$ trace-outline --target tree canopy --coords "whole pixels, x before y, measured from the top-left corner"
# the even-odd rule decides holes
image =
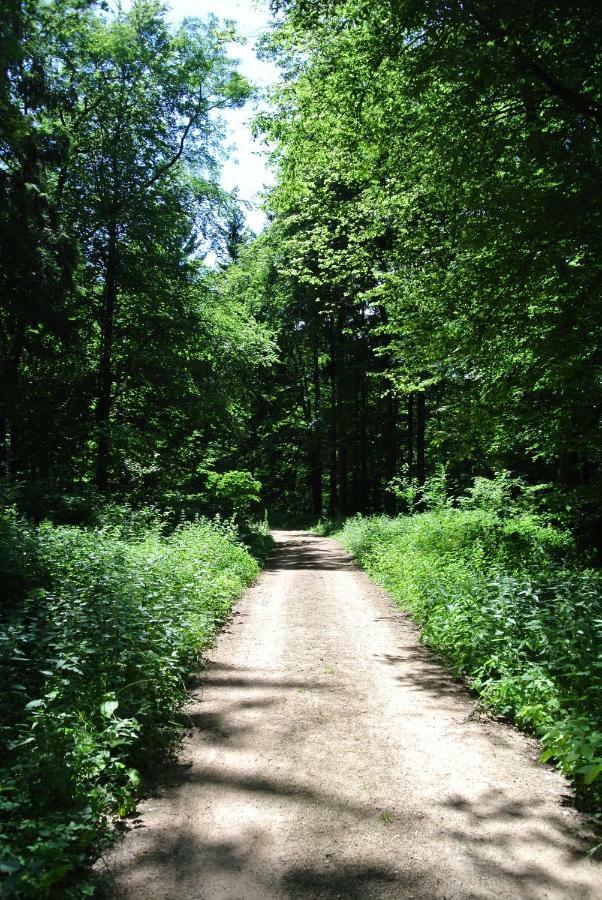
[[[163,5],[152,0],[137,0],[127,12],[105,13],[95,2],[15,3],[3,23],[2,60],[4,73],[0,177],[1,332],[4,387],[0,419],[3,468],[14,479],[42,484],[57,492],[94,486],[105,494],[140,490],[140,480],[158,492],[178,481],[174,473],[189,469],[215,445],[217,458],[245,420],[248,373],[267,364],[272,352],[269,330],[255,323],[248,304],[222,302],[220,284],[203,261],[209,249],[226,252],[226,235],[237,205],[218,184],[223,142],[218,111],[243,105],[253,91],[229,58],[226,45],[235,37],[231,27],[217,21],[186,20],[176,29],[167,24]]]
[[[269,226],[257,239],[247,231],[239,204],[220,187],[221,136],[217,113],[244,103],[252,91],[225,52],[232,26],[212,19],[169,26],[159,3],[137,0],[128,12],[107,13],[93,1],[12,3],[1,25],[2,93],[0,252],[2,264],[2,467],[12,479],[68,491],[94,485],[104,494],[189,497],[203,490],[209,472],[241,469],[257,474],[268,506],[338,514],[403,507],[400,490],[417,490],[444,466],[453,490],[462,491],[475,476],[508,469],[547,487],[551,509],[572,515],[595,541],[600,497],[600,240],[601,16],[591,4],[470,2],[337,0],[274,2],[274,27],[264,36],[262,52],[279,64],[282,76],[254,127],[271,149],[277,180],[267,199]],[[222,263],[211,270],[202,262],[211,246]]]
[[[306,475],[315,469],[314,450],[326,429],[321,455],[330,472],[330,512],[377,509],[387,503],[386,486],[394,476],[421,482],[443,464],[461,487],[478,473],[508,468],[552,485],[573,503],[585,503],[593,517],[600,491],[600,132],[602,19],[590,4],[527,3],[349,2],[299,3],[273,4],[284,14],[263,48],[282,65],[283,80],[256,126],[271,143],[279,181],[269,200],[274,220],[260,248],[270,247],[278,290],[287,297],[286,376],[297,399],[294,426],[290,405],[286,413],[294,444],[307,444]],[[257,284],[264,283],[264,264],[258,263]]]

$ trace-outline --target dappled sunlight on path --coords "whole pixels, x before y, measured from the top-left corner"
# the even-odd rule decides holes
[[[256,898],[487,898],[594,898],[602,896],[601,870],[583,856],[578,816],[562,802],[567,785],[551,768],[538,765],[536,743],[506,726],[474,717],[474,699],[417,640],[416,630],[334,541],[298,532],[279,532],[277,549],[266,571],[242,599],[194,689],[188,711],[191,731],[179,761],[166,772],[159,794],[141,805],[138,824],[107,859],[114,895],[135,898],[249,900]]]

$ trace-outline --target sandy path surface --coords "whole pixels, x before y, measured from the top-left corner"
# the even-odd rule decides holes
[[[238,603],[230,624],[209,656],[209,666],[193,694],[188,712],[193,728],[180,759],[159,795],[141,804],[138,822],[107,859],[115,895],[130,898],[241,900],[288,898],[532,898],[602,898],[602,867],[584,858],[578,837],[581,820],[565,803],[567,784],[549,767],[539,765],[537,744],[509,727],[471,717],[475,702],[418,642],[416,630],[384,593],[357,569],[336,542],[299,532],[276,532],[278,548],[270,566]]]

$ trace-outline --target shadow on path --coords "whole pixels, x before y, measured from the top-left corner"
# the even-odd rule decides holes
[[[373,900],[442,900],[497,897],[537,900],[544,897],[595,900],[589,884],[571,869],[582,856],[582,844],[563,808],[531,793],[522,797],[510,778],[496,786],[474,787],[470,771],[463,781],[445,783],[448,764],[432,742],[423,764],[443,786],[424,799],[411,769],[403,776],[403,755],[390,755],[397,731],[411,735],[413,710],[426,709],[432,720],[444,717],[450,742],[463,724],[458,712],[469,715],[472,697],[406,629],[395,633],[396,653],[377,652],[340,678],[325,678],[322,657],[317,655],[315,678],[299,671],[296,650],[309,653],[325,630],[341,630],[339,640],[352,662],[362,657],[352,624],[343,620],[322,621],[314,615],[321,598],[304,586],[302,573],[294,582],[295,605],[307,604],[307,619],[315,618],[303,647],[289,647],[282,670],[253,669],[254,645],[266,632],[252,617],[195,682],[187,748],[193,762],[179,761],[166,768],[159,793],[135,831],[136,840],[111,862],[112,897],[206,900]],[[326,572],[354,570],[350,556],[328,539],[295,535],[280,542],[267,568],[273,577],[283,570]],[[377,708],[364,708],[352,693],[357,686],[360,697],[374,696],[354,678],[376,679],[381,671],[393,691],[424,695],[403,721],[389,723]],[[514,752],[499,726],[492,736],[482,723],[470,723],[484,756]],[[366,620],[376,629],[405,628],[393,610],[377,616],[371,606]],[[378,728],[388,735],[389,744],[369,742]],[[333,694],[339,691],[351,699],[335,708]],[[536,767],[517,752],[515,766]],[[495,760],[486,771],[495,779]],[[375,781],[374,791],[363,781]]]
[[[354,570],[355,566],[351,556],[338,545],[327,539],[314,535],[304,538],[295,536],[277,543],[273,553],[266,567],[267,571],[274,572],[285,570],[305,570],[310,569],[322,571]]]

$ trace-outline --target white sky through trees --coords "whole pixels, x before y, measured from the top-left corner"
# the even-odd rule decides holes
[[[262,228],[266,217],[259,207],[261,190],[272,183],[272,177],[266,166],[266,152],[259,141],[253,139],[250,126],[255,104],[249,103],[241,110],[228,110],[224,116],[228,129],[227,142],[232,149],[223,169],[222,184],[228,191],[237,188],[249,226],[256,232]],[[254,49],[257,39],[267,28],[271,18],[267,0],[169,0],[169,18],[175,22],[187,17],[203,18],[212,13],[223,19],[232,19],[236,22],[240,35],[246,39],[245,46],[236,45],[231,48],[231,55],[240,61],[239,70],[254,84],[261,88],[268,87],[278,79],[277,67],[266,61],[259,60],[255,54]]]

